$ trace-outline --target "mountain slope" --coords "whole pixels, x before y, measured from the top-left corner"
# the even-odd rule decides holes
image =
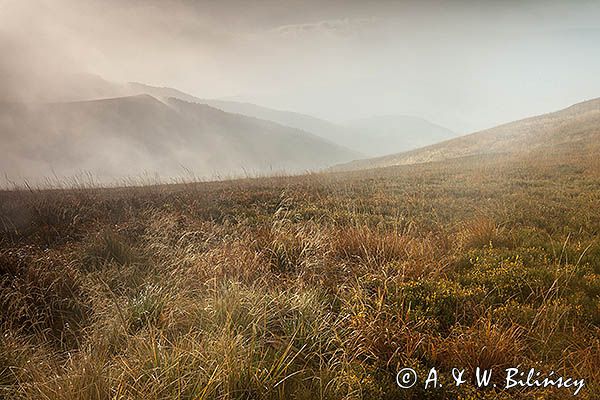
[[[277,110],[249,103],[211,99],[204,99],[193,96],[173,88],[165,87],[157,87],[134,82],[127,83],[128,90],[132,94],[147,94],[165,99],[172,98],[208,105],[226,112],[243,115],[270,121],[317,135],[327,140],[332,141],[338,144],[347,146],[359,152],[361,151],[347,142],[351,132],[343,127],[327,121],[311,116],[289,111]]]
[[[387,115],[374,117],[352,121],[344,125],[349,129],[357,133],[354,141],[365,153],[377,156],[385,155],[394,152],[407,151],[443,141],[457,136],[457,134],[448,129],[430,122],[424,119],[412,116],[396,115]]]
[[[0,171],[11,177],[36,177],[53,175],[68,176],[84,171],[106,179],[157,172],[164,177],[182,176],[192,171],[197,177],[211,177],[227,175],[260,174],[282,171],[295,172],[317,169],[355,158],[356,154],[308,133],[267,121],[229,113],[204,105],[173,99],[162,101],[148,95],[134,96],[100,100],[30,105],[11,103],[0,103],[0,130],[3,134],[3,156],[0,161]]]
[[[515,154],[537,151],[543,151],[549,154],[556,152],[568,150],[585,152],[596,151],[600,148],[600,98],[576,104],[563,110],[506,124],[411,151],[375,158],[359,160],[336,166],[333,170],[352,170],[421,163],[478,155],[510,153]]]
[[[351,149],[366,156],[375,156],[414,149],[457,136],[454,132],[420,118],[409,116],[383,116],[354,121],[344,125],[340,125],[308,115],[289,111],[277,110],[249,103],[211,99],[201,99],[175,89],[166,87],[156,87],[139,83],[128,83],[128,89],[131,94],[148,94],[165,99],[172,97],[191,102],[201,103],[231,113],[244,115],[275,122],[280,124],[312,133],[337,144]]]
[[[308,115],[289,111],[277,110],[249,103],[211,99],[205,99],[206,104],[224,111],[234,113],[251,116],[276,122],[281,124],[313,133],[331,141],[342,144],[362,152],[360,148],[356,148],[348,137],[350,133],[343,127],[328,121],[324,120]]]

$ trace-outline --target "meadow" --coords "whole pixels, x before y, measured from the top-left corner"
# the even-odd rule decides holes
[[[560,399],[573,397],[571,389],[476,389],[472,381],[456,388],[449,373],[453,367],[502,369],[519,366],[586,379],[578,399],[600,399],[600,163],[596,156],[568,153],[554,155],[490,156],[365,171],[123,188],[33,189],[0,192],[0,399],[20,399]],[[442,388],[424,390],[422,382],[408,390],[396,385],[396,372],[405,367],[414,368],[421,376],[434,366],[441,371]]]

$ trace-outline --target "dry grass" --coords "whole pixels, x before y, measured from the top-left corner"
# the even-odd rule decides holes
[[[581,398],[596,399],[600,394],[598,327],[600,323],[600,224],[597,218],[598,169],[593,160],[566,159],[519,162],[494,158],[487,161],[427,165],[348,174],[330,174],[135,188],[0,192],[0,328],[0,399],[305,399],[438,398],[507,398],[564,398],[565,391],[514,391],[505,393],[450,387],[433,393],[420,390],[401,391],[394,382],[396,370],[409,365],[422,371],[441,366],[445,380],[451,367],[500,369],[515,364],[558,371],[587,379]]]

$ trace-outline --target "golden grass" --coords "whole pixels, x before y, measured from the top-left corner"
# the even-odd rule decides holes
[[[0,192],[0,329],[0,399],[298,399],[447,398],[564,398],[566,391],[501,391],[446,387],[434,393],[416,389],[402,392],[395,384],[395,372],[407,365],[424,372],[435,365],[448,380],[450,367],[501,369],[514,364],[558,371],[587,379],[581,398],[596,399],[600,394],[598,326],[600,322],[600,225],[597,214],[599,168],[591,160],[574,158],[520,162],[495,159],[424,165],[345,174],[328,174],[135,188]]]

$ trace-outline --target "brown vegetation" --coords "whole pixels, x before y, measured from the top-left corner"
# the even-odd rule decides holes
[[[491,158],[349,173],[135,188],[0,192],[0,398],[63,399],[211,399],[534,398],[566,398],[572,393],[564,390],[474,390],[472,386],[401,390],[395,385],[395,372],[408,365],[424,372],[435,365],[447,382],[450,367],[481,368],[532,367],[587,379],[581,398],[594,399],[600,397],[599,376],[600,270],[598,163],[573,155],[556,159]]]

